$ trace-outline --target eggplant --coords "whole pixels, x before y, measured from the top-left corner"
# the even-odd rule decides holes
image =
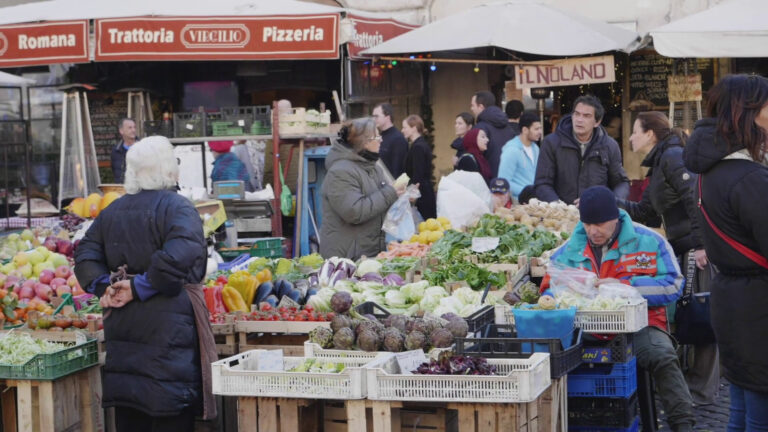
[[[294,301],[298,303],[301,303],[302,296],[300,291],[293,289],[289,290],[285,295],[292,299]]]
[[[274,286],[272,282],[266,281],[259,285],[256,293],[254,303],[258,304],[264,301],[269,296],[274,292]]]
[[[294,289],[293,284],[292,285],[289,281],[282,279],[281,278],[278,282],[278,286],[277,297],[281,298],[286,295],[291,291]]]
[[[279,298],[274,295],[270,295],[264,300],[272,306],[272,308],[276,308],[279,302]]]

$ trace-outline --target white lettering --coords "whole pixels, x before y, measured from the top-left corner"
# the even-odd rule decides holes
[[[275,26],[269,27],[264,27],[262,35],[262,42],[285,42],[320,41],[324,39],[324,29],[313,25],[308,28],[298,29],[279,29]],[[379,36],[382,42],[384,37]]]
[[[107,31],[109,35],[109,44],[133,44],[138,43],[151,44],[155,44],[159,43],[164,44],[173,43],[175,37],[173,31],[162,28],[158,30],[132,29],[123,31],[115,28],[109,28]]]
[[[76,44],[76,39],[74,34],[65,34],[47,35],[31,37],[25,34],[20,34],[18,40],[18,50],[30,50],[50,48],[69,47],[74,47]]]

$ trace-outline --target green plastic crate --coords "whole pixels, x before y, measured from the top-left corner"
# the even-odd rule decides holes
[[[97,340],[92,338],[82,344],[72,346],[50,354],[38,354],[23,365],[0,365],[0,379],[50,380],[54,380],[98,364],[98,355]]]
[[[253,246],[253,248],[258,249],[269,249],[273,248],[282,247],[283,237],[269,237],[267,238],[259,239],[255,239]]]
[[[278,258],[283,256],[283,252],[282,245],[278,247],[268,248],[260,248],[258,249],[252,248],[250,252],[253,257]]]

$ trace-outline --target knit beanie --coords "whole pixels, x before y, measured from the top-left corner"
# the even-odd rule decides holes
[[[584,190],[579,201],[580,220],[584,223],[591,224],[597,224],[619,218],[619,213],[614,193],[605,186],[593,186]]]

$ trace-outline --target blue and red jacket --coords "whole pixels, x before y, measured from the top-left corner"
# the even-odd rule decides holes
[[[618,236],[612,247],[604,253],[601,265],[597,268],[596,260],[588,243],[586,232],[581,222],[577,224],[570,239],[554,252],[550,260],[572,268],[577,268],[595,272],[599,278],[615,278],[634,287],[648,302],[649,325],[667,331],[666,305],[678,299],[681,295],[684,279],[671,245],[659,234],[645,226],[634,222],[624,210],[619,210],[620,214],[621,228]],[[548,275],[542,284],[542,288],[548,287],[549,279]]]

